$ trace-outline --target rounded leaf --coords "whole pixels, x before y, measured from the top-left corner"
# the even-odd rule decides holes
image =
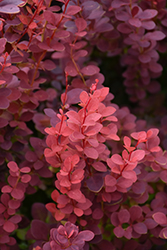
[[[10,221],[5,221],[4,226],[3,224],[3,228],[6,232],[10,233],[14,231],[15,229],[15,224]]]
[[[94,233],[92,231],[88,230],[83,230],[85,231],[81,231],[78,236],[77,238],[81,240],[88,241],[92,240],[94,237]]]
[[[9,169],[14,172],[17,172],[19,169],[17,165],[14,161],[10,161],[7,165],[8,165]]]
[[[167,222],[166,215],[164,213],[160,212],[157,212],[152,215],[152,216],[155,221],[156,222],[161,225],[166,224],[167,224]]]
[[[15,187],[11,193],[11,196],[16,199],[18,200],[23,198],[24,196],[24,192],[20,189],[16,188]]]
[[[139,234],[146,234],[147,232],[147,228],[145,224],[141,222],[140,222],[138,223],[137,223],[134,225],[133,226],[134,231]]]

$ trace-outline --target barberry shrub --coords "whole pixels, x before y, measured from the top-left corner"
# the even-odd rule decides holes
[[[167,21],[166,0],[160,0],[27,0],[0,0],[0,189],[0,250],[18,250],[22,249],[39,250],[102,250],[106,249],[115,250],[165,249],[167,245],[167,152],[167,115],[165,97],[167,90],[165,82],[166,75]]]

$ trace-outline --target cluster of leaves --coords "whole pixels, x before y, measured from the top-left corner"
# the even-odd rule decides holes
[[[61,0],[57,1],[47,0],[0,0],[0,165],[1,169],[0,176],[0,249],[5,250],[31,249],[38,250],[52,250],[56,249],[79,250],[97,249],[126,250],[130,246],[132,250],[150,249],[155,245],[164,246],[167,235],[167,197],[166,193],[167,175],[167,143],[166,109],[162,102],[163,94],[157,78],[161,75],[164,65],[159,63],[160,55],[166,52],[167,21],[166,0],[98,0]],[[110,57],[120,56],[120,67],[126,68],[123,74],[126,91],[130,97],[130,102],[135,103],[135,108],[121,107],[112,102],[114,96],[105,85],[105,79],[99,68],[102,59],[93,60],[96,56],[94,51]],[[44,194],[47,200],[38,200],[40,191]],[[27,202],[34,194],[37,200],[33,203]],[[145,120],[137,119],[135,115],[146,118]],[[119,89],[124,89],[121,81]]]

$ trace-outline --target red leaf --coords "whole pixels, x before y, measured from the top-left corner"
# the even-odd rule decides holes
[[[152,216],[155,221],[156,222],[161,225],[166,224],[167,224],[167,219],[165,214],[161,212],[157,212],[152,215]]]
[[[129,147],[131,144],[131,139],[128,137],[126,136],[125,135],[123,140],[125,145]]]
[[[138,18],[130,18],[128,21],[131,25],[138,28],[141,27],[142,23],[141,22]]]
[[[78,30],[78,32],[80,32],[84,30],[87,26],[87,22],[82,18],[77,18],[76,20],[75,18],[75,23]]]
[[[72,135],[76,140],[80,140],[85,138],[85,136],[81,133],[77,131],[74,131]],[[71,137],[70,139],[72,140]]]
[[[130,219],[130,214],[127,209],[124,209],[120,210],[118,214],[118,218],[121,224],[126,223],[128,223]]]
[[[110,175],[106,175],[105,178],[105,184],[108,186],[115,186],[117,182],[117,181],[114,177]]]
[[[83,239],[85,241],[89,241],[93,239],[94,237],[94,233],[89,230],[83,230],[85,231],[81,231],[78,235],[77,240],[79,240],[79,241]]]
[[[134,17],[139,11],[139,7],[138,6],[134,6],[131,11],[132,16]]]
[[[14,231],[16,227],[15,224],[9,221],[5,221],[4,226],[3,224],[3,228],[6,232],[10,233]]]
[[[19,169],[17,165],[14,161],[10,161],[7,165],[8,165],[9,169],[14,172],[17,172]]]
[[[7,40],[6,38],[0,38],[0,54],[4,52],[2,51],[4,51]]]
[[[6,186],[3,186],[1,190],[3,194],[4,193],[12,193],[10,192],[14,189],[8,185],[4,185]]]
[[[16,188],[15,187],[11,193],[11,196],[16,199],[22,199],[24,196],[24,192],[21,190]]]
[[[81,72],[85,75],[91,76],[96,74],[99,73],[100,70],[99,67],[98,67],[94,65],[89,65],[81,69]]]
[[[74,189],[76,190],[72,190],[68,192],[68,195],[71,199],[78,200],[82,197],[82,194],[80,190],[78,189]]]
[[[133,162],[139,161],[143,159],[145,155],[145,151],[143,150],[136,150],[132,152],[131,156],[130,161]]]
[[[24,174],[21,178],[21,182],[26,183],[27,183],[31,180],[31,176],[28,174]]]
[[[85,155],[89,158],[93,159],[97,159],[99,155],[98,154],[97,150],[93,148],[85,147],[84,150]]]
[[[113,154],[115,155],[112,155],[111,159],[115,164],[120,165],[124,165],[124,162],[121,156],[117,154]]]
[[[28,173],[32,170],[28,167],[24,167],[20,169],[20,172],[24,173]]]
[[[134,231],[138,233],[139,234],[146,234],[147,232],[147,228],[145,224],[141,222],[134,224],[133,227]]]
[[[89,97],[87,92],[85,91],[83,91],[80,95],[80,99],[82,103],[86,104],[88,100]]]
[[[145,131],[140,131],[142,132],[137,132],[131,133],[131,137],[135,139],[135,140],[144,141],[146,140],[147,135]]]
[[[113,229],[115,230],[113,230],[114,234],[119,238],[122,238],[124,235],[124,229],[120,226],[119,226]]]
[[[141,13],[139,14],[139,18],[145,20],[151,19],[155,17],[158,13],[158,11],[154,9],[147,9],[145,10]]]
[[[75,67],[72,63],[69,63],[65,68],[65,72],[69,74],[67,75],[73,76],[73,77],[78,75],[78,73]]]
[[[56,67],[55,63],[50,60],[45,60],[44,62],[43,60],[43,65],[46,70],[50,70],[48,71],[55,69],[53,68],[57,68]]]
[[[53,12],[48,10],[45,10],[43,14],[44,15],[44,19],[49,23],[53,24],[54,25],[56,20],[55,16]]]
[[[101,162],[94,162],[92,165],[94,169],[95,169],[100,172],[106,172],[107,171],[107,167]]]
[[[73,122],[75,124],[80,125],[80,122],[78,113],[72,110],[68,111],[66,114],[69,118],[68,122]]]
[[[74,208],[74,213],[79,217],[83,215],[83,210],[79,208],[74,207],[76,208]]]
[[[0,214],[2,214],[6,209],[6,207],[2,204],[0,202]]]
[[[70,6],[69,6],[66,13],[67,15],[71,15],[72,16],[76,14],[80,11],[82,10],[81,7],[74,5]]]
[[[52,40],[50,44],[50,47],[55,50],[58,51],[62,52],[63,51],[65,50],[65,47],[62,43]]]
[[[92,214],[93,219],[99,220],[100,219],[104,216],[104,215],[103,211],[99,208],[95,208]]]
[[[126,170],[128,171],[124,171],[123,170],[122,175],[125,179],[131,179],[134,183],[137,179],[136,173],[132,170]]]
[[[16,209],[20,207],[21,202],[17,200],[12,200],[14,199],[11,200],[8,202],[9,208]]]
[[[60,194],[59,193],[57,190],[55,190],[51,193],[51,197],[56,203],[57,201],[57,200]]]
[[[146,40],[147,39],[158,41],[162,40],[166,37],[164,33],[161,31],[155,31],[151,32],[147,32],[145,36]]]
[[[133,181],[129,179],[126,179],[122,177],[122,178],[118,180],[117,185],[118,186],[122,188],[128,188],[132,185]]]
[[[76,184],[81,182],[84,176],[84,170],[80,169],[75,170],[72,174],[71,181],[72,184]]]
[[[5,119],[0,117],[0,128],[3,128],[7,126],[8,124],[8,120]]]

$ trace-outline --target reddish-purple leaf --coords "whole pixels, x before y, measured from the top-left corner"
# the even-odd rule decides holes
[[[129,213],[130,211],[130,216],[132,221],[138,220],[142,215],[142,208],[136,205],[135,205],[131,207],[130,206]]]
[[[117,181],[114,177],[110,175],[106,175],[105,178],[105,184],[108,186],[115,186],[117,182]]]
[[[72,174],[71,181],[72,184],[76,184],[81,182],[84,176],[84,170],[80,169],[76,169]]]
[[[85,155],[89,158],[93,159],[97,159],[99,155],[98,154],[97,150],[93,148],[85,147],[84,150]]]
[[[103,176],[102,178],[101,174],[94,174],[93,176],[86,180],[87,186],[92,192],[99,192],[102,188],[104,183],[103,180]]]
[[[24,167],[20,169],[20,172],[24,173],[28,173],[32,170],[28,167]]]
[[[78,75],[77,69],[75,67],[72,63],[69,63],[65,68],[65,72],[69,73],[67,74],[74,77]]]
[[[134,6],[131,11],[132,17],[134,17],[139,11],[139,7],[138,6]]]
[[[129,179],[126,179],[122,177],[123,178],[120,178],[117,182],[117,186],[121,187],[122,188],[128,188],[132,185],[133,181],[134,180]]]
[[[81,72],[85,75],[91,76],[96,74],[99,73],[99,69],[100,71],[99,67],[98,67],[94,65],[89,65],[87,66],[83,68],[82,68]]]
[[[158,11],[154,9],[147,9],[145,10],[139,14],[139,18],[144,19],[142,20],[146,20],[154,18],[158,13]]]
[[[0,128],[3,128],[8,125],[8,120],[4,119],[5,118],[0,118]]]
[[[142,22],[137,18],[130,18],[128,21],[131,25],[137,28],[140,28],[142,24]]]
[[[160,178],[163,182],[167,183],[167,170],[164,170],[160,172]]]
[[[106,172],[107,171],[107,167],[101,162],[94,162],[92,165],[94,169],[95,169],[100,172]]]
[[[157,212],[152,215],[152,216],[155,221],[156,222],[161,225],[166,224],[167,224],[167,222],[166,215],[164,213],[160,212]]]
[[[122,238],[124,235],[124,229],[120,226],[116,227],[115,227],[113,231],[115,235],[119,238]]]
[[[127,209],[123,209],[119,211],[118,214],[118,218],[121,224],[126,223],[128,223],[130,219],[130,214]]]
[[[134,183],[137,179],[137,177],[135,171],[131,170],[126,170],[128,171],[123,171],[122,174],[123,177],[127,179],[131,179]]]
[[[145,151],[143,150],[136,150],[132,152],[130,160],[131,161],[133,162],[142,160],[143,159],[145,155]]]
[[[97,220],[101,219],[104,215],[103,211],[99,208],[97,208],[93,211],[92,216],[93,218]]]
[[[17,172],[19,169],[17,165],[14,161],[10,161],[8,164],[9,169],[14,172]]]
[[[82,194],[80,190],[78,189],[74,189],[76,190],[70,190],[68,193],[68,195],[71,199],[78,200],[82,197]]]
[[[14,231],[15,229],[15,224],[11,222],[8,220],[7,222],[6,220],[3,226],[3,228],[6,232],[10,233]]]
[[[23,198],[24,196],[24,192],[20,189],[16,188],[15,187],[11,193],[11,196],[16,199],[18,199],[18,200]]]
[[[119,25],[118,23],[117,30],[124,34],[128,34],[132,32],[132,28],[130,27],[131,26],[125,23],[120,23]]]
[[[36,240],[42,240],[46,241],[48,240],[49,228],[48,229],[47,224],[42,221],[38,220],[36,220],[36,219],[32,221],[31,226],[31,232],[33,236]]]
[[[74,5],[70,6],[69,6],[66,13],[67,15],[71,15],[72,16],[76,14],[80,11],[81,11],[81,7]]]
[[[145,224],[141,222],[139,222],[133,225],[133,227],[134,231],[139,234],[146,234],[147,232],[147,228]]]
[[[22,219],[22,217],[20,215],[16,214],[10,218],[9,221],[15,224],[18,224]]]
[[[8,185],[4,185],[6,186],[3,186],[1,190],[3,194],[4,193],[9,193],[14,189],[10,186]]]
[[[6,208],[1,202],[0,204],[0,214],[2,214],[6,209]]]
[[[13,200],[11,200],[8,202],[9,208],[16,209],[20,207],[21,202],[17,200],[11,199]]]
[[[2,51],[4,51],[7,40],[6,38],[0,38],[0,54],[4,52]]]
[[[94,233],[89,230],[85,230],[83,231],[82,231],[79,233],[77,239],[78,237],[78,240],[90,241],[91,240],[94,238]]]
[[[154,40],[158,41],[162,40],[166,37],[164,33],[161,31],[155,31],[151,32],[147,32],[145,36],[146,39]]]
[[[111,160],[116,164],[120,165],[124,165],[124,162],[121,156],[117,154],[113,154],[115,155],[112,155]]]
[[[2,13],[11,14],[15,14],[20,12],[20,10],[18,6],[21,5],[21,6],[25,5],[26,2],[25,2],[21,0],[14,0],[16,1],[10,0],[4,0],[0,1],[0,12]]]
[[[152,229],[156,227],[157,225],[157,224],[154,220],[150,218],[146,218],[144,222],[148,229]]]
[[[83,210],[79,208],[74,208],[74,213],[79,217],[81,217],[83,214]]]
[[[80,32],[84,30],[87,26],[87,22],[82,18],[77,18],[76,20],[75,18],[75,23],[78,30],[78,32]]]
[[[39,219],[37,220],[45,221],[47,216],[48,212],[44,204],[42,203],[35,202],[35,204],[34,202],[31,209],[31,213],[34,219]]]
[[[57,51],[61,51],[60,52],[65,50],[65,47],[62,43],[52,40],[50,44],[50,47],[55,50]],[[53,63],[52,66],[53,68]]]
[[[149,68],[152,72],[157,73],[158,73],[162,72],[163,68],[160,64],[153,61],[152,60],[149,64]]]
[[[167,228],[163,228],[159,234],[159,237],[163,239],[167,239]]]
[[[31,176],[28,174],[24,174],[21,178],[21,182],[26,183],[27,183],[31,180]]]

